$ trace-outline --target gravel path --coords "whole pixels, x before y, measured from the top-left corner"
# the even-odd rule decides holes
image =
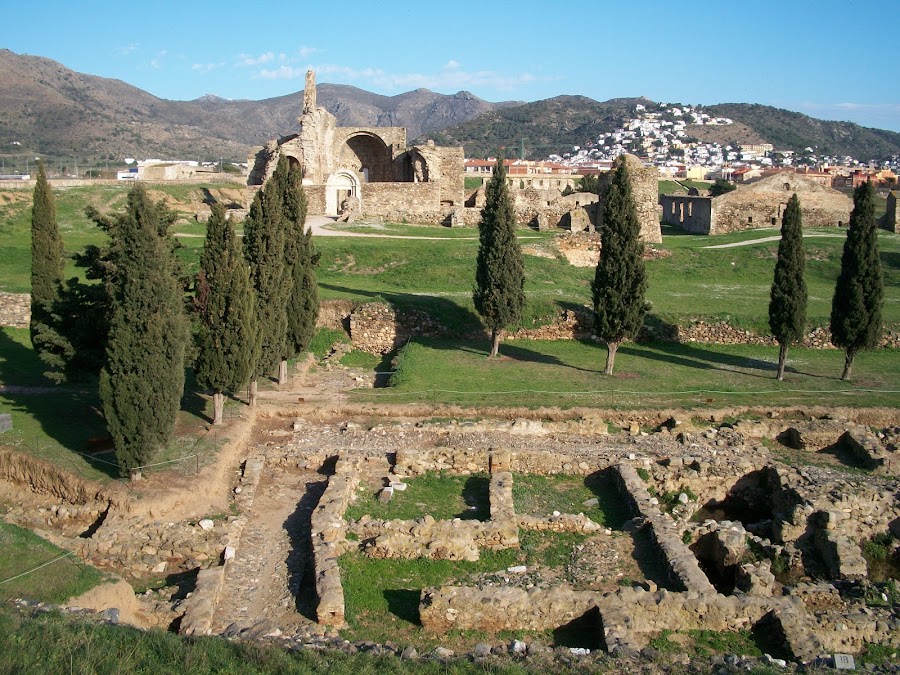
[[[781,240],[779,235],[738,242],[708,246],[702,247],[705,249],[724,249],[751,245]],[[847,235],[843,233],[838,234],[818,233],[803,234],[803,238],[815,238],[819,237],[832,238],[843,238]]]

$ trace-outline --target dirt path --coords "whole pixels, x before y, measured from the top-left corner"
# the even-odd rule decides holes
[[[231,625],[246,628],[265,620],[282,629],[295,631],[302,626],[310,626],[314,605],[310,575],[310,515],[326,485],[326,477],[313,471],[267,466],[257,491],[251,512],[243,514],[248,520],[237,553],[227,570],[223,596],[217,609],[214,625],[214,632],[222,632]]]
[[[732,243],[708,246],[702,247],[705,249],[725,249],[751,245],[776,241],[780,241],[780,235],[779,235]],[[838,234],[820,233],[808,233],[803,235],[804,238],[843,238],[847,235],[843,233]]]

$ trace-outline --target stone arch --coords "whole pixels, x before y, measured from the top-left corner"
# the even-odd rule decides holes
[[[405,179],[410,182],[431,182],[430,169],[427,159],[417,150],[413,149],[406,154],[406,163]]]
[[[358,213],[361,208],[361,198],[360,181],[358,175],[351,171],[342,169],[337,171],[329,176],[326,183],[325,208],[326,215],[333,216],[339,215],[341,204],[346,198],[355,199]]]
[[[346,139],[341,147],[339,155],[339,165],[365,175],[368,182],[389,182],[393,180],[392,169],[392,154],[390,149],[383,139],[376,134],[366,131],[361,131],[351,135]]]

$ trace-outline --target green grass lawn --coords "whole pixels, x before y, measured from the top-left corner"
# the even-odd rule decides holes
[[[438,520],[447,520],[455,518],[485,520],[489,517],[489,477],[485,474],[475,474],[468,476],[459,476],[436,472],[409,479],[407,490],[395,492],[390,503],[378,502],[377,492],[380,488],[365,483],[357,490],[357,499],[348,509],[345,515],[346,520],[357,520],[367,514],[376,519],[393,520],[403,520],[414,519],[427,514]]]
[[[422,589],[450,584],[470,584],[484,574],[503,573],[509,566],[520,565],[559,569],[569,560],[574,546],[584,541],[585,536],[580,534],[548,532],[524,532],[520,533],[521,548],[496,551],[481,549],[479,561],[461,561],[414,559],[370,559],[355,549],[340,557],[341,576],[345,594],[346,617],[350,630],[343,633],[350,639],[410,641],[427,646],[439,644],[440,636],[429,636],[422,631],[417,609]]]
[[[76,557],[62,557],[66,552],[28,530],[0,521],[0,602],[15,598],[25,598],[42,602],[61,603],[71,597],[82,594],[99,583],[103,579],[96,569],[85,564]],[[32,569],[36,568],[49,562],[47,566],[28,573]]]
[[[606,350],[602,345],[576,341],[508,341],[500,347],[501,359],[487,360],[488,343],[423,339],[410,342],[398,355],[399,366],[388,389],[354,390],[353,397],[361,401],[445,403],[475,406],[590,406],[620,408],[702,407],[706,406],[827,404],[857,406],[899,406],[900,361],[895,350],[884,349],[861,353],[855,361],[853,382],[839,381],[844,354],[837,350],[790,349],[784,383],[775,381],[777,349],[747,345],[719,345],[660,343],[626,344],[619,348],[614,376],[603,376]]]
[[[113,453],[86,454],[92,439],[101,439],[107,435],[95,379],[56,387],[42,377],[43,366],[31,347],[28,329],[0,328],[0,383],[24,387],[40,387],[42,391],[14,390],[0,393],[0,413],[8,413],[12,416],[13,429],[0,436],[1,443],[58,464],[82,477],[103,482],[120,476]],[[154,457],[154,462],[164,462],[190,456],[191,460],[153,468],[191,472],[210,462],[224,441],[218,430],[205,431],[212,414],[212,400],[198,389],[191,372],[187,370],[185,390],[172,441]],[[244,404],[227,398],[225,412],[226,419],[242,412]]]

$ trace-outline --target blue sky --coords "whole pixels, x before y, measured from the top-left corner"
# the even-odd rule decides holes
[[[52,0],[32,3],[4,3],[0,46],[16,52],[48,57],[80,72],[121,79],[163,98],[189,100],[210,93],[227,98],[263,99],[301,90],[306,68],[316,68],[318,81],[347,84],[390,96],[422,86],[446,94],[466,89],[487,100],[536,100],[562,94],[581,94],[598,100],[642,95],[657,101],[689,103],[752,102],[777,106],[827,119],[841,119],[900,132],[900,86],[897,77],[896,2],[851,0],[712,2],[611,2],[601,0],[561,3],[544,0],[402,3],[389,1],[306,2],[232,1],[81,2]]]

